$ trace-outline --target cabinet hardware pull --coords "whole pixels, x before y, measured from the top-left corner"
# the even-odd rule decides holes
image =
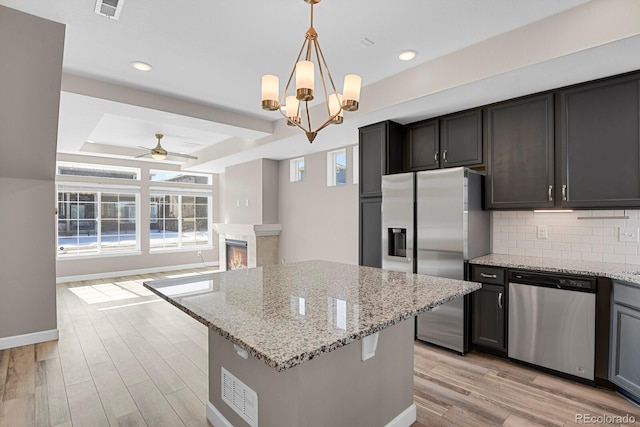
[[[499,309],[503,309],[503,294],[501,291],[498,295],[498,305]]]
[[[445,163],[448,161],[447,158],[447,151],[446,148],[443,152],[443,159]]]
[[[563,201],[567,201],[567,186],[566,184],[562,186],[562,195]]]
[[[439,152],[437,150],[434,154],[434,160],[437,164],[439,156]]]
[[[553,185],[549,185],[548,188],[548,201],[553,201],[553,197],[552,193],[553,189]]]
[[[490,274],[482,273],[481,271],[480,275],[481,277],[486,278],[491,278],[496,279],[497,277],[497,275],[495,274]]]

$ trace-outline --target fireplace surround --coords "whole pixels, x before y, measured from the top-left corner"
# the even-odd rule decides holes
[[[280,224],[233,224],[217,223],[212,226],[219,236],[219,265],[221,270],[229,270],[228,257],[227,241],[241,241],[246,242],[246,267],[250,268],[278,263],[279,257],[279,237],[282,227]]]

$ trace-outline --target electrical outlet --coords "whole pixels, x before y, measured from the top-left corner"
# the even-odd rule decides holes
[[[548,236],[547,231],[547,226],[545,225],[537,225],[537,238],[540,239],[547,239]]]
[[[198,257],[202,257],[202,251],[199,250],[197,253],[197,255]]]
[[[638,228],[630,227],[620,227],[619,230],[619,241],[622,242],[638,242]]]

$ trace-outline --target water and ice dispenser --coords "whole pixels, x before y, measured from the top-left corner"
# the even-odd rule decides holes
[[[388,228],[388,255],[398,257],[407,257],[407,228]]]

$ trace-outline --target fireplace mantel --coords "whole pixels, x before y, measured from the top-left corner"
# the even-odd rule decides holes
[[[282,224],[238,224],[214,223],[213,226],[214,230],[219,234],[224,235],[228,234],[233,235],[258,236],[269,236],[280,235],[282,228]]]

